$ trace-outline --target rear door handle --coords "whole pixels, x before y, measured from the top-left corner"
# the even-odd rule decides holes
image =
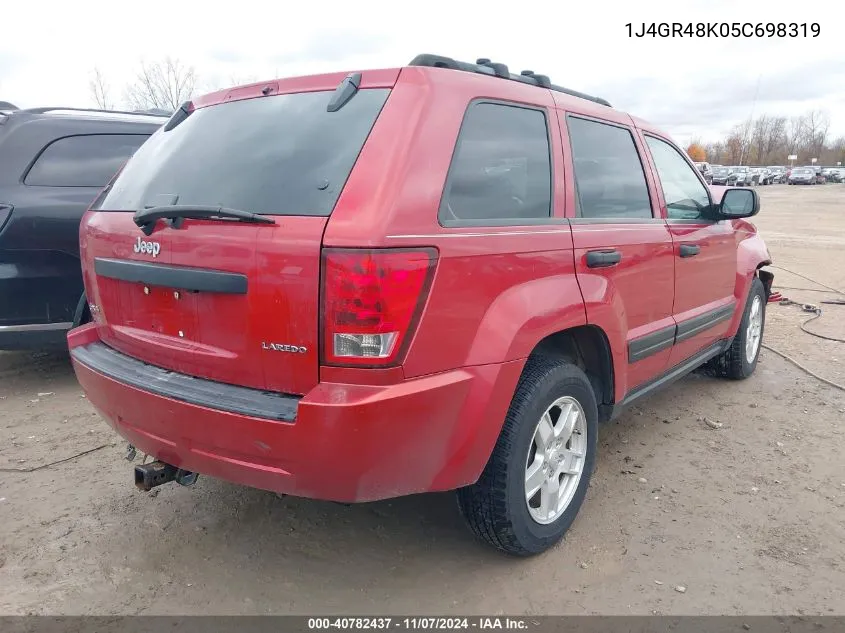
[[[700,246],[696,244],[681,244],[680,246],[679,253],[680,257],[684,258],[688,257],[692,257],[700,253]]]
[[[620,252],[616,250],[604,250],[602,251],[588,251],[586,257],[586,263],[588,268],[597,268],[614,266],[620,262],[622,257]]]

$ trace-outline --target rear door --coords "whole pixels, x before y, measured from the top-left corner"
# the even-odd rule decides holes
[[[626,371],[615,379],[627,391],[654,378],[666,369],[674,336],[672,313],[674,278],[671,236],[656,204],[652,202],[645,170],[632,127],[620,121],[610,121],[570,114],[565,119],[571,151],[571,161],[575,179],[575,214],[571,219],[576,272],[585,302],[588,322],[598,325],[606,332]]]
[[[734,294],[736,279],[737,254],[736,233],[730,220],[717,221],[708,218],[708,212],[712,203],[710,191],[680,150],[668,140],[646,132],[644,139],[649,149],[660,185],[658,192],[667,217],[667,223],[672,236],[675,277],[673,316],[677,324],[676,342],[670,361],[671,365],[678,364],[719,339],[725,336],[736,305]]]
[[[386,86],[368,87],[365,80],[360,91],[338,111],[327,112],[327,107],[339,79],[308,92],[269,90],[266,97],[259,86],[237,92],[237,99],[197,108],[177,125],[161,129],[136,153],[85,222],[87,282],[99,309],[100,339],[122,352],[155,365],[207,379],[294,394],[304,394],[318,382],[318,324],[320,253],[323,231],[359,153],[390,91]],[[226,219],[159,220],[149,237],[131,221],[135,210],[169,205],[226,207],[256,213],[272,219],[274,224],[252,224]]]

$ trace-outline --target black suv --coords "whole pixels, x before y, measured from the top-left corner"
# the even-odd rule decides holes
[[[70,327],[83,290],[79,257],[79,222],[86,209],[119,168],[152,133],[167,120],[163,113],[127,112],[64,108],[17,109],[6,102],[0,102],[0,349],[39,349],[65,345],[66,330]]]

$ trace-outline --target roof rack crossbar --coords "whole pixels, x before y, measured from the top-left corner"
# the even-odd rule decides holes
[[[510,73],[506,64],[492,62],[489,58],[478,58],[476,63],[462,62],[448,57],[429,54],[422,54],[417,56],[407,65],[414,66],[444,68],[487,75],[545,88],[572,96],[591,101],[608,107],[612,107],[609,102],[604,99],[552,84],[548,76],[535,73],[529,69],[518,75]]]
[[[479,58],[476,62],[477,65],[491,68],[496,76],[505,79],[510,79],[510,73],[508,67],[504,64],[492,62],[490,59],[484,58]]]
[[[131,111],[119,110],[113,110],[93,108],[67,107],[40,107],[17,110],[17,112],[33,114],[43,114],[56,111],[91,112],[110,114],[117,114],[143,116],[151,116],[168,117],[168,114],[161,113],[142,110]]]
[[[547,75],[537,74],[530,70],[523,70],[520,74],[523,76],[531,77],[535,79],[539,85],[545,88],[551,89],[552,85],[550,80]]]

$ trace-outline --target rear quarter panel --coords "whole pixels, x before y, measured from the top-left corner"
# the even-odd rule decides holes
[[[406,375],[420,375],[453,367],[490,364],[526,358],[541,339],[555,332],[586,323],[581,293],[575,278],[571,234],[568,227],[562,229],[514,231],[512,235],[493,234],[471,235],[441,245],[441,259],[430,298],[405,366]]]
[[[574,274],[571,232],[564,217],[565,191],[560,141],[551,93],[527,85],[442,69],[404,68],[360,157],[324,233],[324,246],[435,246],[440,254],[435,277],[424,312],[403,365],[404,376],[411,377],[467,366],[504,362],[527,357],[538,341],[548,334],[586,322],[582,301]],[[445,228],[438,224],[438,210],[455,144],[466,109],[472,100],[485,98],[546,108],[553,158],[553,216],[547,221],[534,225]]]
[[[525,85],[442,69],[405,68],[365,146],[326,228],[323,245],[341,247],[435,247],[439,255],[434,280],[419,324],[401,368],[402,378],[408,379],[466,367],[475,377],[461,419],[448,443],[443,470],[435,487],[451,482],[472,483],[482,470],[496,441],[526,358],[540,340],[552,333],[587,323],[582,298],[575,276],[571,231],[565,216],[565,185],[560,138],[551,93]],[[553,184],[553,217],[531,225],[446,228],[438,223],[438,210],[457,137],[468,104],[478,97],[545,107],[552,149]],[[361,376],[353,370],[321,369],[321,376],[354,381]],[[390,370],[381,370],[373,375],[374,380],[400,379]]]

